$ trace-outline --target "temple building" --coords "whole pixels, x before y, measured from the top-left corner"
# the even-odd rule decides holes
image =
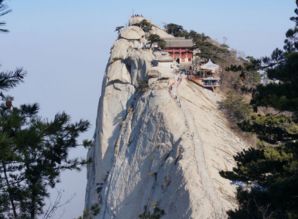
[[[214,63],[209,59],[210,60],[206,63],[200,66],[198,71],[197,71],[196,75],[190,75],[188,76],[188,80],[192,81],[197,84],[205,88],[208,88],[214,90],[215,88],[220,86],[220,80],[219,75],[221,71],[221,70],[220,66]]]
[[[183,37],[177,37],[173,38],[166,38],[164,39],[166,43],[165,49],[176,62],[183,64],[191,64],[193,59],[193,44],[194,46],[192,39],[186,39]]]
[[[152,62],[153,67],[159,66],[160,67],[170,68],[172,69],[174,65],[173,60],[173,59],[167,52],[161,51],[163,52],[155,52],[155,57]]]
[[[217,75],[220,73],[220,66],[212,62],[210,58],[208,61],[208,62],[200,66],[199,68],[203,74],[203,77],[205,77]]]

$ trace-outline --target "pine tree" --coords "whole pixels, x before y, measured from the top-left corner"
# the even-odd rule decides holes
[[[283,50],[278,49],[274,50],[271,56],[262,59],[259,63],[262,70],[265,70],[269,78],[279,80],[279,83],[274,83],[266,85],[259,85],[256,89],[251,104],[256,110],[259,106],[272,107],[279,111],[279,113],[262,115],[256,113],[252,114],[251,118],[243,122],[241,126],[243,130],[256,133],[260,141],[256,147],[245,150],[235,156],[235,160],[238,165],[231,171],[222,171],[221,175],[226,178],[231,180],[238,185],[237,198],[239,202],[239,209],[228,212],[230,218],[256,218],[291,219],[298,218],[298,122],[297,118],[298,104],[298,43],[297,39],[298,27],[298,1],[296,1],[297,7],[295,11],[296,16],[291,18],[295,23],[295,26],[287,32],[286,36],[285,45]]]
[[[159,47],[162,49],[164,49],[166,45],[166,42],[162,39],[161,39],[159,35],[155,34],[150,34],[148,38],[148,42],[150,43],[150,47],[152,47],[152,46],[155,42],[158,46]]]
[[[77,123],[71,123],[68,115],[64,113],[56,114],[55,118],[51,121],[43,119],[38,115],[38,104],[26,105],[22,105],[18,107],[9,108],[3,103],[0,110],[0,129],[1,127],[0,142],[1,149],[0,158],[0,183],[1,187],[0,196],[0,217],[5,218],[9,217],[14,218],[36,218],[37,215],[42,214],[45,201],[49,194],[47,190],[50,187],[54,187],[59,180],[59,176],[62,171],[67,169],[72,170],[74,169],[79,170],[81,166],[87,163],[87,160],[69,159],[69,153],[70,149],[83,145],[77,141],[79,134],[85,132],[89,126],[89,122],[81,120]],[[89,142],[84,142],[85,147]]]
[[[170,24],[166,24],[164,27],[167,33],[168,33],[176,37],[185,37],[183,36],[187,35],[187,30],[186,32],[183,28],[183,26],[172,23],[168,23]]]
[[[0,72],[0,219],[5,218],[35,219],[38,215],[42,214],[46,199],[49,195],[48,190],[50,187],[54,187],[59,180],[60,173],[64,170],[78,170],[89,161],[83,159],[69,158],[70,149],[82,146],[88,146],[92,143],[88,141],[78,142],[79,135],[87,130],[90,122],[82,120],[76,123],[71,123],[70,118],[66,113],[60,113],[56,114],[53,120],[42,119],[38,114],[39,108],[38,104],[25,104],[18,107],[13,106],[13,98],[5,93],[23,81],[25,73],[22,69],[17,69],[16,71]],[[3,5],[4,0],[0,0],[0,17],[10,11]],[[8,31],[5,29],[0,29],[3,33]],[[2,26],[6,23],[1,21],[0,26]]]

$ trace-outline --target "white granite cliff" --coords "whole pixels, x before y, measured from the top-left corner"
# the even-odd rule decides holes
[[[226,210],[236,207],[234,196],[234,187],[226,180],[219,175],[219,171],[230,169],[234,166],[232,155],[246,146],[228,127],[222,114],[218,109],[217,102],[221,100],[220,95],[204,89],[189,81],[175,72],[175,66],[162,64],[154,66],[151,61],[160,59],[167,54],[146,48],[146,37],[149,33],[144,33],[142,29],[134,25],[139,18],[132,18],[128,26],[120,30],[118,40],[113,44],[102,87],[102,91],[99,103],[94,142],[94,146],[89,150],[88,155],[93,161],[88,167],[88,182],[86,192],[86,209],[96,206],[101,208],[95,219],[137,219],[139,215],[143,213],[145,205],[149,213],[155,208],[162,209],[165,213],[162,219],[189,219],[226,218]],[[151,32],[162,37],[172,37],[154,25]]]

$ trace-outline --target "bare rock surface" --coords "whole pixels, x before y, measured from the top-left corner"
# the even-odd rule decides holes
[[[245,144],[229,129],[223,116],[218,109],[218,101],[222,100],[219,94],[204,89],[189,81],[172,68],[160,65],[152,67],[152,61],[157,59],[156,52],[141,46],[146,43],[141,28],[134,26],[129,26],[120,31],[119,38],[111,49],[111,56],[107,67],[98,108],[98,113],[94,138],[94,146],[89,150],[88,155],[93,161],[88,167],[88,180],[86,192],[86,208],[90,210],[94,206],[100,207],[100,212],[93,218],[100,219],[137,219],[139,215],[143,213],[145,208],[151,213],[155,207],[161,209],[166,213],[161,219],[188,219],[227,218],[226,211],[236,207],[235,198],[235,188],[226,180],[219,175],[219,171],[231,169],[234,164],[233,155],[244,148]]]
[[[121,37],[128,40],[140,40],[143,36],[144,38],[145,33],[144,32],[140,27],[136,26],[130,26],[123,28],[120,32],[120,37]]]

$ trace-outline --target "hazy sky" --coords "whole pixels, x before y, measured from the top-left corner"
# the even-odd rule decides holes
[[[198,32],[202,32],[222,42],[225,37],[228,45],[248,55],[259,56],[268,55],[275,47],[281,47],[286,30],[292,25],[288,18],[293,15],[295,5],[293,0],[229,0],[225,1],[221,0],[158,0],[145,1],[135,0],[118,1],[114,0],[88,0],[84,1],[74,0],[8,0],[8,4],[12,8],[13,12],[5,17],[10,34],[0,34],[0,63],[3,70],[20,66],[27,70],[28,74],[24,84],[11,91],[15,98],[15,104],[38,102],[41,107],[41,114],[45,117],[52,118],[55,113],[65,111],[71,115],[74,121],[82,118],[90,120],[92,126],[90,130],[84,137],[90,138],[93,136],[97,105],[100,93],[101,82],[111,46],[116,37],[115,27],[126,24],[129,17],[133,12],[143,15],[158,25],[173,22]],[[65,213],[62,207],[54,218],[70,219],[80,215],[83,210],[86,179],[86,171],[78,173],[65,173],[62,177],[62,182],[59,188],[65,189],[64,200],[68,199],[75,195],[71,202],[65,208]],[[86,150],[77,150],[74,155],[86,156]]]

